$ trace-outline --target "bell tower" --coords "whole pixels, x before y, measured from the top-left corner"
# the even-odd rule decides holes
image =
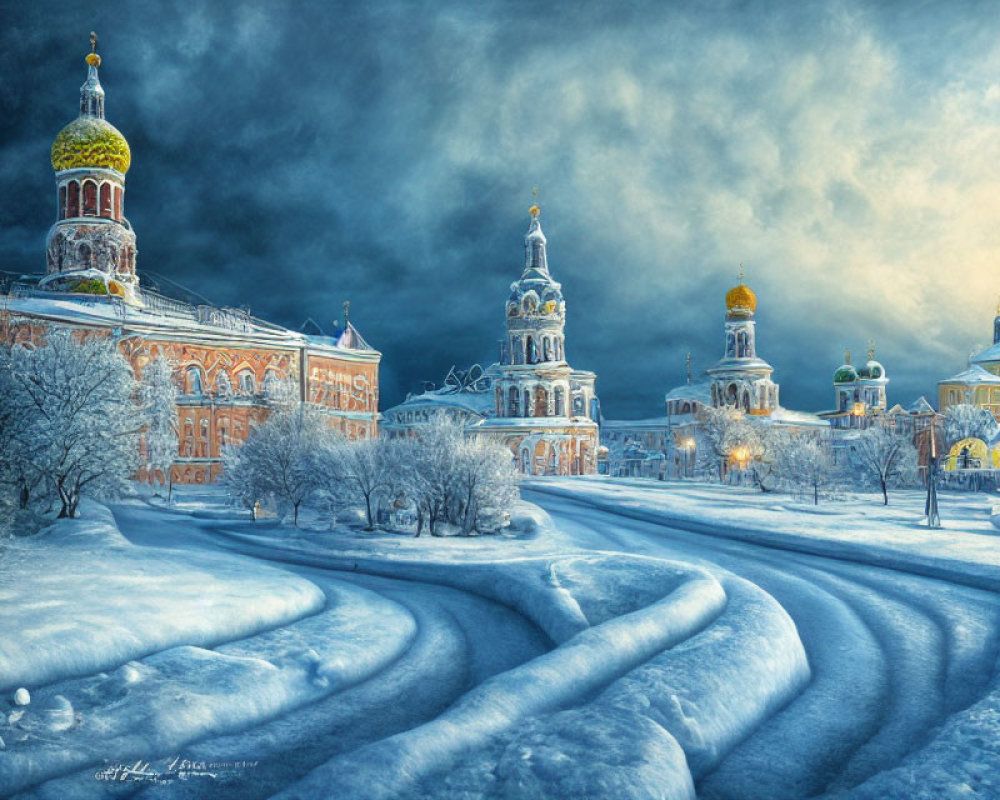
[[[43,281],[48,287],[99,294],[110,293],[129,298],[136,284],[136,236],[124,213],[125,175],[130,165],[130,151],[127,141],[117,129],[105,120],[105,93],[99,78],[100,56],[97,52],[97,35],[91,32],[91,52],[86,55],[87,77],[80,91],[79,116],[58,134],[50,151],[56,186],[56,221],[48,233],[46,250],[47,276]]]

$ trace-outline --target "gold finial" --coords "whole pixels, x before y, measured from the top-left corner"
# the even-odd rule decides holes
[[[540,215],[540,208],[537,203],[538,191],[537,187],[532,188],[532,194],[535,201],[529,209],[529,213],[531,217],[536,218]]]
[[[846,349],[845,350],[845,364],[850,364],[851,362],[851,352],[849,348],[848,348]]]
[[[96,52],[98,41],[97,33],[92,31],[90,34],[90,40],[92,49],[91,53],[87,54],[86,59],[87,64],[93,67],[99,67],[101,63],[101,57]]]
[[[874,339],[869,339],[868,358],[870,360],[875,360],[875,343]]]
[[[744,284],[744,268],[742,263],[740,263],[739,268],[739,284],[742,285]]]

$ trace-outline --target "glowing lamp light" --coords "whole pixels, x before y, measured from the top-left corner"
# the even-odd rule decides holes
[[[853,409],[851,413],[855,416],[863,416],[865,413],[865,403],[854,403]]]

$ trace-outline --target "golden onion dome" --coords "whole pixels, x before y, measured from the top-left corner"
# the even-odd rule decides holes
[[[756,311],[757,299],[755,293],[747,286],[742,282],[727,292],[725,299],[727,310],[731,312],[735,310],[746,310],[752,313]]]
[[[97,117],[81,116],[63,128],[56,137],[51,150],[51,161],[53,169],[57,171],[79,168],[110,168],[124,174],[128,171],[130,164],[130,148],[124,136],[112,125],[105,120]]]

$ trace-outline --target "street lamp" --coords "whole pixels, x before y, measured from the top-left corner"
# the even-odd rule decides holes
[[[695,440],[689,437],[681,444],[684,452],[684,473],[685,477],[690,477],[691,469],[691,454],[695,445]]]
[[[927,517],[928,528],[941,529],[941,522],[939,514],[936,487],[937,455],[935,429],[935,418],[932,412],[930,430],[931,444],[930,455],[928,463],[927,486],[927,497],[925,505],[925,513]]]

